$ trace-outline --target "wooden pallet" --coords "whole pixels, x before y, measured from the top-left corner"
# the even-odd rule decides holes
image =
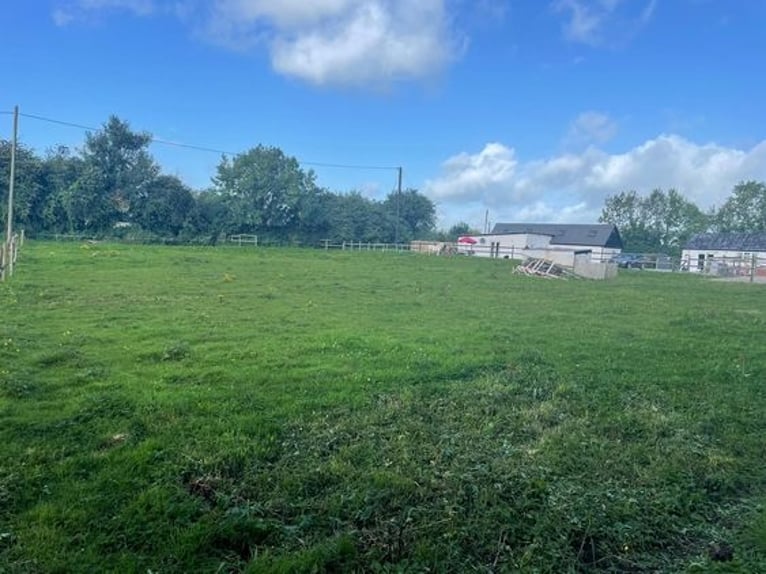
[[[528,258],[521,264],[516,267],[514,271],[516,273],[532,276],[559,279],[578,278],[571,270],[552,261],[540,258]]]

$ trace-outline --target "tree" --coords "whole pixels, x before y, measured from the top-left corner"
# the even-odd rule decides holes
[[[283,238],[298,228],[301,204],[305,198],[317,192],[313,171],[304,172],[295,158],[286,156],[279,148],[259,146],[231,159],[224,157],[217,168],[217,175],[213,178],[214,192],[222,196],[227,204],[231,214],[230,231],[237,232],[263,233]]]
[[[67,227],[69,232],[80,231],[98,232],[111,229],[118,220],[118,213],[112,201],[105,191],[108,184],[104,175],[90,166],[86,166],[78,179],[62,192],[62,205],[67,218]]]
[[[333,234],[334,223],[332,219],[332,209],[337,196],[325,189],[316,188],[316,190],[303,196],[300,202],[298,220],[299,224],[296,230],[297,236],[302,242],[317,244],[320,240],[334,239]]]
[[[209,191],[205,191],[197,193],[193,193],[194,203],[187,216],[179,236],[186,241],[197,240],[202,240],[210,244],[215,244],[219,236],[227,230],[230,217],[229,209],[221,196]]]
[[[328,225],[327,238],[337,242],[344,241],[387,242],[393,240],[394,229],[393,220],[388,219],[380,204],[356,191],[345,194],[329,194],[325,203],[325,215]]]
[[[22,227],[29,231],[34,231],[43,228],[40,211],[37,206],[41,201],[44,190],[41,179],[42,167],[40,158],[29,148],[21,144],[17,144],[13,210],[14,228]],[[0,191],[0,228],[4,228],[7,217],[8,194],[10,176],[11,142],[4,140],[0,140]]]
[[[446,234],[446,240],[454,242],[458,240],[459,237],[466,235],[470,235],[480,233],[476,230],[471,228],[469,224],[464,222],[460,222],[450,227]]]
[[[400,194],[396,191],[390,193],[383,202],[383,206],[398,227],[395,233],[399,241],[407,241],[424,238],[434,229],[436,217],[434,204],[431,200],[414,189],[407,189]]]
[[[161,171],[147,149],[151,141],[151,134],[132,132],[128,123],[112,115],[99,132],[86,134],[86,142],[82,153],[83,173],[64,195],[64,205],[69,216],[70,224],[75,229],[108,230],[118,221],[131,221],[136,205],[147,195],[149,186]]]
[[[709,223],[707,216],[695,205],[674,189],[670,189],[666,192],[655,190],[644,200],[644,209],[648,222],[647,226],[654,241],[661,251],[679,254],[685,242],[694,234],[707,230]]]
[[[753,181],[741,182],[734,187],[732,194],[718,211],[715,217],[715,225],[720,231],[731,232],[749,232],[766,231],[766,183]]]
[[[84,164],[82,158],[71,153],[70,149],[65,146],[59,146],[53,149],[48,150],[47,154],[43,161],[44,203],[42,207],[43,228],[48,231],[63,232],[70,228],[66,202],[68,191],[84,173]]]
[[[654,251],[657,243],[656,238],[652,238],[649,232],[644,200],[633,190],[626,192],[622,192],[606,198],[599,221],[616,225],[620,232],[626,251]]]
[[[620,231],[626,251],[637,252],[663,252],[673,254],[679,254],[684,243],[692,234],[707,230],[709,224],[708,217],[694,204],[673,188],[666,192],[657,188],[648,197],[641,197],[635,191],[623,192],[607,197],[599,221],[615,224]]]
[[[190,189],[174,176],[160,175],[146,185],[138,199],[134,211],[134,218],[144,229],[163,236],[177,236],[184,226],[195,205],[195,201]]]

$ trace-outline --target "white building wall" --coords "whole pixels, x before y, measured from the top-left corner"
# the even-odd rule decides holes
[[[517,259],[524,259],[522,252],[530,248],[539,249],[547,247],[552,239],[550,235],[525,234],[482,235],[470,236],[475,240],[475,244],[458,244],[459,253],[484,257],[491,257]]]
[[[716,272],[710,267],[715,267],[721,265],[735,265],[748,266],[752,265],[752,256],[756,257],[756,266],[761,266],[766,265],[766,251],[757,251],[753,252],[736,250],[712,250],[682,249],[681,264],[682,269],[692,272]]]
[[[576,251],[591,251],[591,259],[595,262],[607,261],[615,255],[621,253],[621,249],[578,245],[550,245],[552,237],[548,235],[523,233],[524,234],[516,234],[478,235],[471,237],[477,242],[473,244],[458,244],[458,252],[463,254],[484,257],[505,258],[519,260],[523,260],[529,257],[543,258],[551,260],[561,265],[573,266],[574,262],[573,258]]]

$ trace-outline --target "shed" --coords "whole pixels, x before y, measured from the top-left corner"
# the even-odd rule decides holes
[[[750,268],[754,264],[758,267],[766,267],[766,232],[738,232],[734,233],[704,233],[693,236],[684,246],[682,250],[682,267],[693,272],[716,272],[719,267],[728,269],[733,268]]]
[[[617,226],[610,224],[542,224],[520,223],[496,223],[491,233],[474,236],[478,242],[471,250],[472,254],[493,257],[523,258],[526,256],[547,258],[569,266],[573,264],[574,251],[590,251],[592,260],[597,261],[606,261],[622,251],[623,245]]]

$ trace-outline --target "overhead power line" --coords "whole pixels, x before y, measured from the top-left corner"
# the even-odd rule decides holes
[[[327,163],[323,162],[307,161],[296,158],[298,162],[304,165],[317,167],[341,169],[368,170],[383,170],[387,171],[400,170],[401,168],[397,166],[367,165],[359,164]],[[149,141],[152,143],[199,151],[227,155],[238,155],[242,152],[237,152],[219,149],[212,147],[182,143],[151,136]],[[23,113],[18,113],[21,117],[88,131],[99,131],[100,128],[85,125],[46,117],[33,114]],[[6,112],[2,111],[1,114],[13,114],[13,112]]]
[[[32,114],[24,113],[18,114],[22,117],[46,122],[65,126],[75,128],[91,131],[98,131],[99,128],[93,128],[93,127],[75,123],[59,120],[49,118]]]

